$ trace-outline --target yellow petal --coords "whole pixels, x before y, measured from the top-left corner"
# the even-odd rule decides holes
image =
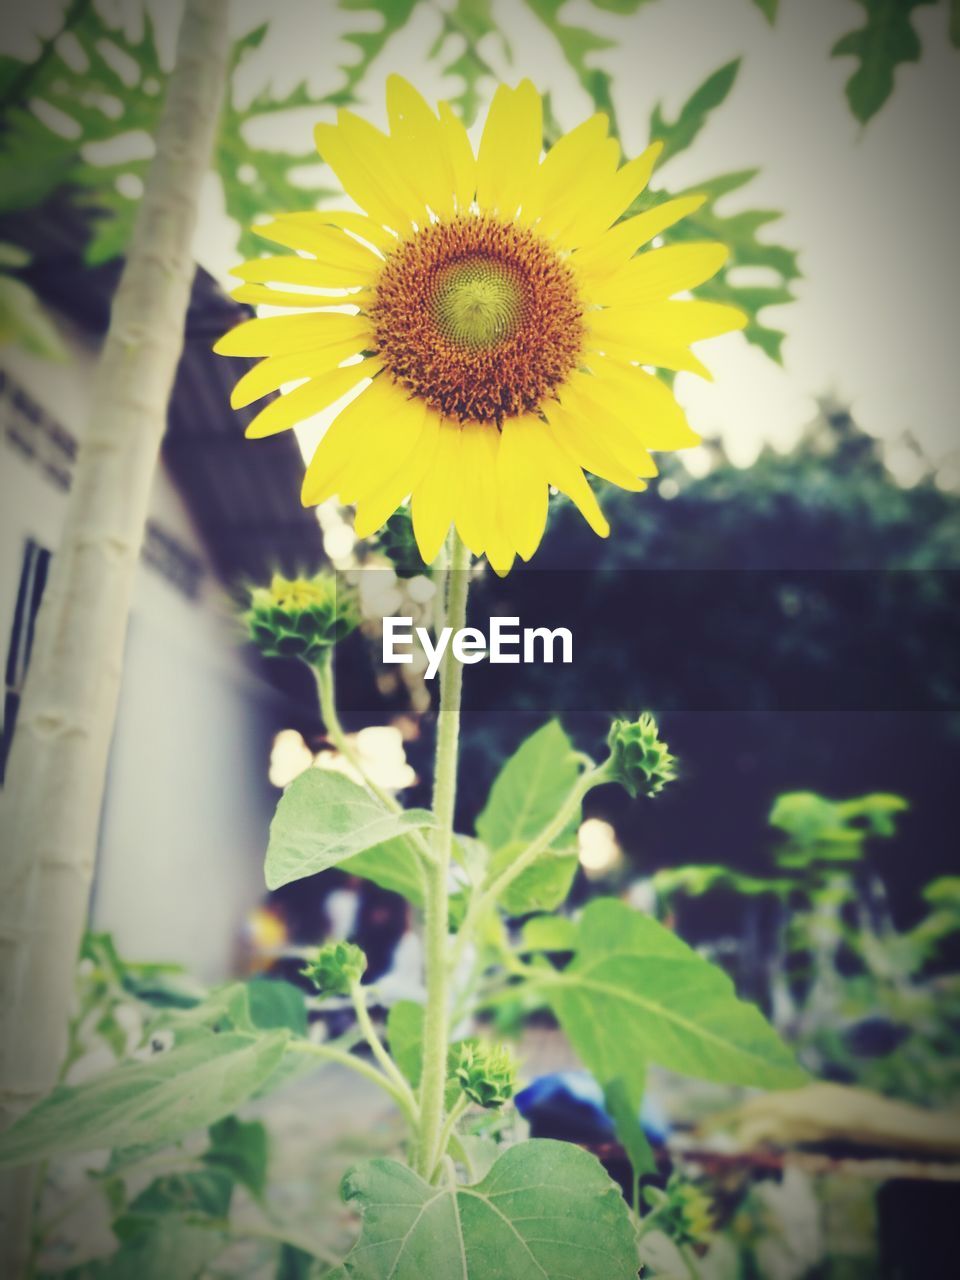
[[[683,218],[689,216],[705,203],[706,197],[697,195],[668,200],[653,208],[617,224],[588,246],[579,248],[571,260],[587,277],[600,276],[617,269],[630,260],[640,247]]]
[[[270,222],[253,226],[251,230],[259,237],[295,250],[310,253],[315,260],[315,264],[337,273],[335,284],[369,284],[383,267],[383,260],[373,249],[362,244],[341,229],[316,223],[308,226],[288,218],[276,218]],[[271,261],[279,262],[284,259],[254,259],[255,262]]]
[[[710,373],[690,350],[690,344],[745,327],[747,317],[736,308],[722,304],[695,300],[677,300],[636,306],[615,306],[587,315],[588,346],[616,357],[673,370],[696,372],[709,379]]]
[[[469,137],[463,123],[447,102],[439,102],[439,113],[443,143],[453,175],[457,207],[460,212],[466,212],[470,207],[476,193],[477,175],[477,163]]]
[[[495,520],[497,507],[496,462],[500,439],[498,430],[492,424],[464,423],[460,432],[460,458],[459,469],[462,480],[459,491],[456,514],[456,525],[462,539],[477,557],[485,552],[491,520]]]
[[[312,309],[346,305],[361,305],[368,302],[371,295],[366,291],[332,294],[320,294],[306,291],[278,290],[264,284],[247,283],[231,290],[229,295],[236,301],[256,306],[296,307],[302,309]]]
[[[505,531],[523,559],[529,560],[541,541],[546,522],[549,493],[541,455],[536,448],[538,434],[535,424],[539,419],[525,417],[508,419],[503,423],[497,469],[497,480],[500,497],[500,511]]]
[[[609,122],[605,114],[599,113],[589,118],[557,141],[547,153],[539,169],[538,182],[537,211],[542,217],[538,228],[543,234],[552,235],[582,195],[583,180],[585,169],[595,158],[598,150],[607,138]],[[525,217],[532,216],[533,212],[525,202]]]
[[[609,536],[609,526],[579,465],[556,438],[549,424],[540,424],[540,435],[537,446],[542,449],[545,471],[549,483],[572,500],[593,530],[601,537]]]
[[[560,445],[581,467],[630,491],[641,491],[646,488],[645,482],[637,478],[612,452],[591,428],[591,423],[582,423],[575,412],[568,410],[556,402],[550,402],[544,409],[555,439]]]
[[[438,554],[453,520],[455,511],[455,502],[460,480],[458,463],[460,454],[459,425],[443,420],[439,425],[437,445],[432,464],[413,491],[411,506],[414,533],[422,557],[427,564],[431,564]]]
[[[669,387],[657,377],[638,367],[608,358],[598,358],[593,365],[596,397],[633,429],[645,447],[655,450],[675,450],[699,444],[701,438],[689,427],[684,413]]]
[[[391,191],[389,174],[380,165],[380,148],[363,145],[369,138],[360,130],[345,127],[347,118],[358,120],[349,113],[341,112],[336,125],[320,124],[315,127],[314,135],[317,147],[323,160],[334,170],[345,192],[375,220],[398,231],[405,230],[411,220],[410,213]]]
[[[362,316],[337,312],[307,312],[299,315],[258,318],[241,323],[222,336],[212,349],[219,354],[243,356],[281,355],[310,351],[355,340],[358,351],[371,340],[369,322]]]
[[[538,229],[558,240],[567,248],[575,246],[581,241],[579,228],[583,220],[596,205],[598,191],[602,191],[611,182],[620,158],[620,144],[613,138],[607,138],[598,142],[590,154],[583,158],[579,174],[562,198],[557,199],[552,208],[544,201],[544,215]]]
[[[714,243],[691,243],[673,245],[648,251],[632,259],[620,270],[592,290],[591,300],[605,305],[622,304],[632,305],[665,300],[680,292],[695,288],[714,276],[728,259],[730,253],[725,245]]]
[[[371,218],[363,214],[351,211],[327,211],[321,210],[314,213],[301,214],[297,213],[284,215],[286,220],[296,220],[302,217],[315,218],[323,224],[341,228],[358,236],[381,251],[390,251],[396,247],[397,241],[396,235]]]
[[[530,80],[524,80],[514,90],[502,84],[497,89],[491,104],[480,145],[478,159],[478,202],[482,210],[498,212],[504,220],[511,220],[524,200],[532,190],[542,145],[542,104],[539,94]]]
[[[505,577],[512,567],[516,552],[511,540],[505,529],[502,506],[498,501],[497,507],[491,514],[487,532],[485,553],[491,567],[498,576]]]
[[[569,243],[576,245],[588,244],[612,226],[630,207],[647,185],[656,162],[663,148],[662,143],[654,142],[642,154],[621,167],[609,182],[604,183],[596,193],[596,198],[575,221],[567,232]]]
[[[301,500],[304,506],[317,505],[340,492],[340,481],[346,467],[359,455],[367,459],[374,470],[371,475],[371,488],[383,475],[378,466],[378,460],[367,452],[370,429],[384,418],[396,404],[397,390],[386,374],[381,374],[342,409],[319,443],[307,468],[302,487]]]
[[[648,478],[657,474],[656,464],[634,430],[622,403],[613,398],[612,402],[598,394],[598,380],[591,375],[578,372],[574,374],[562,388],[560,394],[564,408],[570,411],[577,431],[587,434],[626,467],[632,476]]]
[[[262,438],[287,429],[327,408],[365,378],[372,376],[378,370],[375,361],[362,361],[355,364],[331,370],[282,395],[271,402],[254,417],[248,425],[245,433],[248,438]]]
[[[424,210],[428,207],[441,218],[454,214],[455,178],[444,147],[440,122],[420,95],[404,78],[394,74],[387,79],[387,106],[393,149],[410,185]]]
[[[358,347],[355,340],[350,340],[345,343],[334,344],[316,352],[297,352],[290,355],[269,357],[260,361],[237,381],[231,394],[231,404],[234,409],[241,408],[288,383],[307,377],[318,378],[335,370],[345,359],[357,354]],[[369,377],[376,371],[378,365],[365,362]]]
[[[426,413],[426,402],[410,396],[406,389],[383,376],[380,392],[381,409],[378,415],[367,419],[362,441],[358,441],[352,456],[338,475],[338,493],[343,502],[355,502],[364,497],[376,494],[402,471],[409,471],[412,454],[422,430]],[[401,496],[405,496],[410,490],[406,489]]]
[[[355,531],[358,537],[365,538],[381,527],[411,493],[433,461],[438,435],[436,416],[428,413],[425,401],[409,401],[410,412],[393,415],[390,424],[394,447],[394,455],[398,460],[384,481],[361,496],[357,503],[355,518]]]

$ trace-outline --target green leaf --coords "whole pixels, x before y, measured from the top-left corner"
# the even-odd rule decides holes
[[[465,1280],[492,1280],[496,1277],[529,1280],[636,1280],[637,1260],[634,1231],[624,1199],[595,1158],[572,1144],[542,1140],[515,1145],[499,1158],[484,1179],[472,1186],[431,1186],[406,1167],[392,1160],[374,1160],[346,1175],[342,1195],[362,1213],[361,1237],[338,1274],[353,1280],[423,1280],[423,1276]]]
[[[501,891],[498,902],[509,915],[520,916],[535,911],[552,911],[566,900],[579,865],[578,854],[575,849],[571,852],[548,850]],[[493,858],[490,871],[491,880],[514,861],[523,851],[526,843],[518,842],[504,847]]]
[[[285,1242],[281,1245],[276,1273],[275,1280],[309,1280],[314,1273],[316,1264],[314,1256],[297,1246]]]
[[[485,807],[477,821],[477,835],[494,852],[532,840],[550,821],[575,784],[580,771],[571,741],[557,720],[553,720],[529,736],[506,762],[494,782]]]
[[[618,1078],[607,1083],[604,1087],[605,1108],[613,1123],[617,1137],[626,1152],[636,1178],[657,1173],[657,1162],[639,1118],[639,1106],[631,1099],[630,1092],[622,1079]]]
[[[760,9],[771,25],[774,24],[777,16],[779,0],[753,0],[753,3]]]
[[[364,789],[339,773],[309,768],[292,782],[280,800],[271,827],[265,870],[267,887],[274,889],[338,865],[359,854],[414,831],[433,826],[433,816],[425,810],[413,809],[398,814],[388,811]],[[374,864],[362,873],[376,880]]]
[[[272,1074],[282,1058],[289,1033],[277,1030],[258,1037],[234,1033],[207,1034],[143,1061],[129,1061],[79,1086],[61,1086],[0,1136],[0,1165],[17,1165],[70,1153],[171,1141],[200,1127],[208,1126],[236,1109]]]
[[[126,1210],[113,1224],[114,1230],[120,1240],[131,1240],[146,1230],[152,1229],[159,1219],[175,1215],[208,1217],[219,1220],[225,1219],[229,1211],[233,1188],[233,1178],[224,1171],[212,1169],[200,1172],[174,1173],[157,1178],[132,1200]]]
[[[522,932],[522,949],[529,951],[561,952],[575,949],[577,945],[578,931],[576,923],[569,918],[557,916],[538,916],[529,920],[524,924]]]
[[[496,79],[496,74],[480,51],[480,44],[487,36],[498,36],[507,61],[511,58],[510,46],[495,22],[492,0],[457,0],[451,9],[442,12],[442,30],[427,56],[432,58],[444,55],[451,37],[458,50],[457,56],[443,67],[444,74],[454,76],[463,81],[463,91],[451,98],[451,103],[458,108],[463,119],[468,126],[474,122],[480,105],[479,82],[484,79]]]
[[[269,978],[256,978],[246,983],[247,987],[250,1015],[253,1025],[260,1030],[269,1030],[286,1027],[299,1037],[307,1034],[307,1014],[303,990],[290,983],[282,980]]]
[[[22,281],[0,273],[0,349],[8,344],[14,344],[33,354],[43,358],[61,361],[67,358],[67,353],[56,328],[36,294]]]
[[[580,919],[577,955],[563,971],[530,979],[541,990],[587,1068],[602,1082],[623,1078],[631,1103],[640,1106],[647,1061],[684,1074],[725,1083],[787,1089],[807,1080],[791,1053],[755,1007],[738,999],[729,977],[656,921],[613,899],[597,899],[588,906]]]
[[[412,1001],[399,1001],[390,1008],[387,1019],[387,1039],[391,1055],[406,1078],[414,1088],[419,1086],[422,1067],[422,1037],[424,1010],[422,1005]]]
[[[234,1180],[242,1184],[256,1197],[262,1196],[266,1187],[268,1148],[267,1132],[263,1125],[258,1121],[244,1122],[234,1116],[227,1116],[209,1129],[210,1146],[202,1158],[204,1163],[217,1170],[223,1170]]]
[[[399,894],[416,906],[422,906],[424,893],[422,870],[418,855],[412,850],[408,837],[401,837],[384,841],[371,849],[348,859],[341,864],[341,871],[370,880],[388,890]]]
[[[368,13],[382,19],[380,25],[371,30],[367,29],[345,34],[344,40],[359,50],[360,59],[341,67],[345,74],[344,82],[337,91],[327,96],[323,101],[342,106],[351,105],[357,101],[356,90],[373,62],[393,36],[406,25],[420,0],[340,0],[340,8],[349,12]]]
[[[597,110],[606,112],[616,133],[616,115],[611,92],[611,75],[607,72],[588,63],[588,55],[615,47],[615,42],[583,27],[570,25],[561,21],[560,12],[567,0],[525,0],[526,4],[556,40],[566,60],[576,74],[581,85],[590,96]],[[629,7],[617,6],[617,12],[632,12],[638,5]],[[612,3],[600,7],[614,8]]]
[[[912,24],[912,10],[937,0],[858,0],[865,10],[865,26],[848,33],[835,43],[831,51],[833,57],[855,57],[859,65],[846,84],[846,95],[854,116],[864,124],[881,108],[893,90],[895,69],[900,64],[919,61],[921,44]]]
[[[657,104],[652,113],[650,123],[650,140],[661,140],[665,146],[659,163],[664,163],[673,156],[689,147],[705,125],[709,115],[714,109],[724,102],[731,90],[738,74],[740,63],[739,57],[722,66],[708,77],[684,103],[677,117],[671,124],[662,113],[662,104]]]
[[[108,1280],[197,1280],[226,1246],[227,1238],[223,1231],[211,1225],[202,1225],[175,1217],[155,1221],[150,1230],[143,1230],[131,1239],[123,1242],[120,1248],[107,1258],[95,1260],[70,1269],[44,1275],[44,1280]]]

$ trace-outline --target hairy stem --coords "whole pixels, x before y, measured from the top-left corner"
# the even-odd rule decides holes
[[[424,1056],[420,1098],[421,1123],[417,1155],[418,1172],[428,1178],[437,1164],[439,1140],[444,1121],[444,1094],[449,1023],[447,953],[449,902],[449,872],[452,847],[463,668],[447,648],[442,661],[433,804],[437,825],[433,838],[433,859],[426,871],[425,922],[426,1007],[424,1021]],[[469,581],[469,552],[455,532],[450,549],[450,569],[447,590],[446,624],[456,630],[464,627]]]
[[[317,1044],[307,1040],[291,1040],[287,1046],[288,1051],[310,1054],[331,1062],[335,1062],[348,1068],[376,1084],[391,1096],[403,1112],[412,1130],[416,1130],[417,1120],[416,1109],[412,1094],[409,1090],[403,1091],[390,1079],[373,1065],[345,1050],[322,1044]]]
[[[410,1107],[415,1111],[416,1101],[408,1082],[384,1046],[373,1024],[367,1008],[363,989],[360,984],[353,984],[350,995],[359,1027],[379,1064],[398,1089],[407,1096]]]

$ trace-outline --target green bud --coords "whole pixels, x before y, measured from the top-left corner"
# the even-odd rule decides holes
[[[512,1097],[516,1086],[517,1064],[510,1050],[502,1045],[492,1045],[474,1040],[468,1040],[461,1043],[458,1047],[453,1074],[465,1096],[482,1107],[489,1109],[499,1108]]]
[[[359,613],[353,593],[338,587],[336,576],[329,573],[320,573],[311,578],[288,579],[275,574],[269,587],[255,588],[250,592],[250,608],[244,616],[251,639],[265,656],[297,658],[315,666],[330,648],[356,628],[359,622]]]
[[[414,535],[410,510],[406,507],[401,507],[390,517],[371,541],[374,548],[382,553],[390,562],[398,578],[405,579],[422,575],[430,577],[431,569],[424,564]]]
[[[676,778],[676,759],[660,739],[656,719],[648,712],[644,712],[637,721],[618,720],[613,723],[608,738],[610,753],[609,770],[611,779],[618,782],[634,797],[640,794],[651,796],[658,794],[668,782]]]
[[[326,995],[347,995],[353,987],[359,983],[367,967],[367,959],[363,951],[355,945],[347,942],[334,942],[325,945],[317,950],[313,957],[301,971],[302,975],[310,979],[320,993]]]
[[[692,1183],[685,1183],[672,1189],[671,1199],[675,1208],[675,1226],[677,1235],[684,1243],[697,1244],[708,1244],[715,1232],[716,1225],[712,1201],[699,1187]]]

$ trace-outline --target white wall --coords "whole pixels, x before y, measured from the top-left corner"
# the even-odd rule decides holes
[[[197,600],[188,599],[157,570],[141,561],[131,616],[119,712],[109,771],[92,908],[92,927],[112,932],[122,955],[134,960],[181,962],[207,982],[227,977],[244,915],[263,893],[262,860],[275,794],[265,777],[278,710],[276,696],[250,672],[238,643],[240,630],[176,489],[160,464],[151,505],[151,518],[206,566]],[[55,551],[67,495],[44,475],[45,443],[31,461],[9,441],[8,428],[14,416],[4,396],[0,398],[0,650],[4,656],[14,612],[24,542],[29,536]],[[0,368],[78,440],[85,422],[95,352],[83,336],[64,327],[73,358],[66,364],[50,364],[8,349],[0,350]]]

